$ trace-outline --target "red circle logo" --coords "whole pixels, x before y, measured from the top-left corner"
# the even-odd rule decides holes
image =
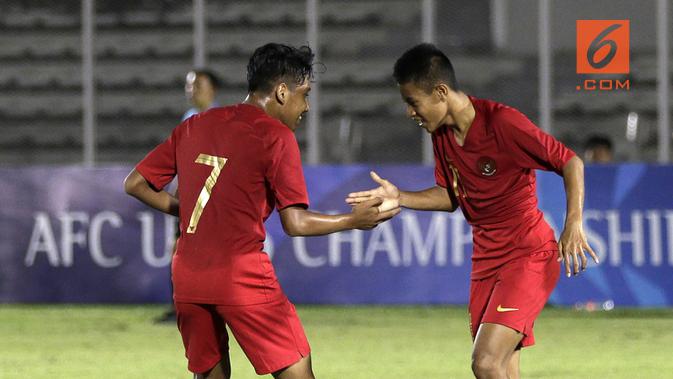
[[[478,167],[478,168],[482,175],[487,176],[491,176],[495,174],[497,170],[497,166],[495,161],[492,158],[488,157],[480,157],[477,163]]]

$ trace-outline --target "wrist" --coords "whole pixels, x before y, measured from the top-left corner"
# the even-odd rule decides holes
[[[343,230],[346,230],[353,229],[357,228],[356,218],[354,213],[348,213],[350,214],[345,214],[343,220],[343,226],[344,224]]]
[[[582,219],[580,215],[574,215],[570,214],[566,216],[565,225],[567,226],[580,225],[581,227],[582,223]]]
[[[407,197],[405,193],[406,192],[400,191],[398,202],[400,207],[407,207]]]

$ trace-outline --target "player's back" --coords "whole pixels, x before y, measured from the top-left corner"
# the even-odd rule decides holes
[[[265,237],[263,222],[272,209],[265,177],[268,162],[267,141],[276,128],[285,128],[280,123],[269,117],[259,108],[243,104],[234,106],[213,109],[195,116],[181,124],[176,131],[176,155],[180,208],[180,218],[182,237],[181,248],[188,249],[214,250],[232,253],[260,250]]]
[[[176,298],[185,301],[210,301],[238,303],[253,301],[277,288],[275,275],[267,256],[262,250],[265,237],[264,221],[272,211],[279,196],[274,186],[273,170],[279,162],[277,145],[285,143],[296,147],[296,141],[291,131],[279,121],[268,116],[262,109],[246,104],[212,109],[192,117],[178,126],[173,133],[175,160],[177,168],[180,210],[180,236],[174,261],[173,274]],[[301,190],[306,191],[302,175],[294,175]],[[307,203],[303,196],[292,203]]]

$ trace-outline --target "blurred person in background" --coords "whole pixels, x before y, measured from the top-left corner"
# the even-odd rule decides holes
[[[124,183],[126,192],[153,208],[179,217],[181,233],[173,260],[172,275],[178,328],[183,339],[189,370],[198,378],[230,378],[231,370],[228,349],[228,327],[259,375],[270,374],[279,379],[313,379],[310,348],[294,305],[288,300],[279,284],[269,257],[262,249],[266,235],[264,223],[274,208],[278,210],[283,228],[291,236],[322,235],[350,229],[370,229],[396,215],[400,208],[380,212],[381,198],[355,205],[348,214],[326,215],[308,210],[308,198],[298,146],[294,133],[304,114],[309,111],[308,98],[313,70],[313,52],[306,46],[298,48],[277,44],[267,44],[255,50],[247,66],[248,95],[243,104],[214,108],[189,118],[175,128],[168,139],[153,150],[131,171]],[[177,198],[162,189],[176,176],[180,190]]]
[[[183,121],[196,114],[218,106],[216,102],[216,95],[221,86],[221,82],[217,75],[212,71],[207,69],[198,69],[187,72],[185,86],[185,91],[187,98],[193,106],[185,112],[182,118]]]
[[[212,70],[206,69],[196,69],[188,72],[185,79],[185,93],[187,98],[192,106],[183,115],[181,121],[184,121],[194,115],[218,106],[216,100],[217,91],[221,88],[221,82],[218,76]],[[161,315],[155,319],[156,322],[163,323],[171,323],[176,321],[176,311],[172,301],[168,309]],[[173,250],[173,255],[175,252],[175,248],[177,244],[177,240],[180,236],[179,219],[176,219],[176,231]],[[174,196],[178,198],[178,190],[176,189]],[[171,295],[173,293],[171,285]]]
[[[613,144],[610,138],[604,135],[591,135],[586,141],[584,145],[584,158],[587,163],[609,163],[613,162]]]
[[[588,244],[582,224],[582,211],[584,196],[583,163],[573,152],[551,136],[544,133],[519,111],[496,102],[469,96],[459,89],[452,64],[445,54],[431,44],[421,44],[405,52],[395,63],[394,74],[403,100],[407,105],[407,115],[431,135],[435,156],[436,186],[417,192],[400,191],[395,185],[372,172],[371,177],[381,186],[372,190],[352,193],[347,197],[347,203],[356,204],[376,198],[384,199],[382,209],[400,206],[414,210],[455,211],[459,206],[473,229],[473,246],[470,297],[468,308],[471,333],[473,338],[472,371],[477,378],[519,378],[520,349],[534,344],[533,325],[558,281],[560,270],[559,261],[564,261],[566,275],[577,274],[587,266],[586,250],[597,263],[598,259]],[[535,169],[553,171],[563,177],[566,191],[567,211],[564,229],[557,244],[554,233],[537,207]]]

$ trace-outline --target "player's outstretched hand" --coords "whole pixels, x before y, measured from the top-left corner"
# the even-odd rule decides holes
[[[370,171],[370,175],[374,181],[380,185],[379,187],[371,190],[350,193],[346,199],[347,204],[355,205],[372,199],[377,197],[383,200],[382,205],[379,205],[379,211],[383,213],[387,211],[399,208],[400,196],[400,192],[397,187],[387,180],[383,179],[377,175],[374,171]]]
[[[563,261],[565,266],[566,277],[571,277],[571,265],[573,275],[578,275],[580,271],[584,271],[587,266],[587,258],[585,252],[588,252],[594,262],[599,263],[598,257],[588,243],[581,223],[566,224],[559,241],[559,262]]]
[[[381,212],[379,209],[384,202],[382,198],[375,197],[358,203],[353,207],[352,212],[355,223],[354,227],[358,229],[368,230],[374,228],[379,224],[388,220],[400,212],[400,207]]]

